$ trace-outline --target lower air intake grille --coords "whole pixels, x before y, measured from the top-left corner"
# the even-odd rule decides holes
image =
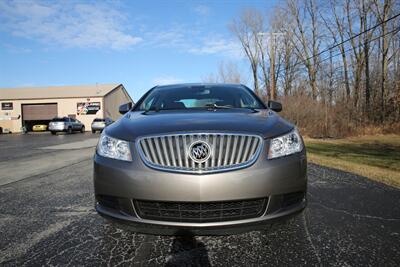
[[[267,198],[260,198],[262,199],[243,200],[239,201],[219,202],[167,202],[145,201],[134,201],[136,210],[140,218],[160,221],[181,222],[193,222],[197,223],[210,222],[218,222],[238,220],[259,217],[264,213],[267,202]]]

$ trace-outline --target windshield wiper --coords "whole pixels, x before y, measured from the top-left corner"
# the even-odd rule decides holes
[[[214,103],[215,104],[206,104],[205,106],[209,108],[220,109],[230,109],[234,108],[233,106],[229,105],[218,105]]]
[[[258,110],[252,107],[234,107],[230,105],[218,105],[214,103],[215,104],[206,104],[205,106],[210,108],[217,109],[248,109],[254,112],[258,112]]]

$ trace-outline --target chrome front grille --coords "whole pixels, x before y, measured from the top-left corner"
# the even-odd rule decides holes
[[[136,143],[139,152],[144,162],[149,166],[158,169],[191,173],[207,173],[242,168],[251,165],[257,158],[263,146],[263,138],[257,135],[221,133],[189,133],[187,134],[177,134],[154,136],[140,138]],[[195,156],[204,157],[203,159],[194,158]],[[203,152],[201,153],[192,153],[191,157],[190,152]]]

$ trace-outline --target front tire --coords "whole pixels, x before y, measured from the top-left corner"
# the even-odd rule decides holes
[[[70,126],[67,131],[68,134],[72,134],[72,128]]]
[[[95,134],[97,132],[94,130],[92,130],[92,134]]]
[[[83,125],[80,131],[82,133],[86,132],[85,131],[85,127]]]
[[[52,136],[53,135],[56,135],[56,132],[55,131],[51,131]]]

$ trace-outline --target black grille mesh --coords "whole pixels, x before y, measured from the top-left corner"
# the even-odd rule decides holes
[[[136,210],[138,214],[141,218],[162,221],[185,222],[195,222],[199,223],[204,222],[217,222],[237,220],[259,217],[264,213],[267,201],[266,197],[261,199],[243,200],[239,201],[219,202],[168,202],[142,201],[138,200],[134,201]]]

